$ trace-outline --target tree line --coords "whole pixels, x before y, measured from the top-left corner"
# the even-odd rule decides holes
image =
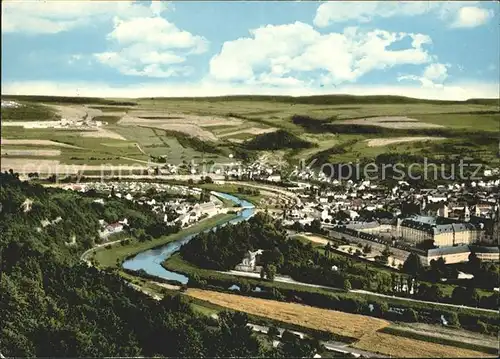
[[[100,271],[79,262],[79,254],[94,242],[99,230],[98,218],[103,215],[110,221],[123,216],[134,218],[137,226],[154,223],[153,214],[143,208],[114,199],[108,200],[114,205],[102,208],[90,198],[78,193],[50,189],[20,181],[15,173],[0,173],[2,217],[0,224],[0,303],[0,352],[7,357],[134,357],[142,356],[183,357],[288,357],[292,353],[285,344],[273,348],[263,344],[247,325],[248,317],[242,313],[222,312],[217,320],[195,313],[189,303],[179,296],[165,295],[162,300],[157,301],[130,287],[129,283],[112,271]],[[49,230],[50,226],[37,231],[40,219],[64,216],[56,231]],[[65,246],[64,241],[75,233],[80,241],[76,247]],[[24,210],[26,197],[32,200],[31,210]],[[301,341],[291,346],[301,351]]]

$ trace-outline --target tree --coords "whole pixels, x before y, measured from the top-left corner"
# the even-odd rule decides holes
[[[481,261],[474,252],[472,252],[469,254],[468,261],[468,267],[470,268],[470,272],[474,274],[475,274],[480,271],[481,265]]]
[[[280,332],[276,326],[275,325],[271,325],[268,330],[267,334],[269,338],[273,339],[279,337],[280,333]]]
[[[328,258],[332,257],[331,256],[332,247],[331,246],[329,241],[325,246],[324,249],[325,247],[325,256]]]
[[[487,324],[479,320],[477,322],[477,328],[479,332],[484,334],[488,334],[488,328]]]
[[[266,272],[265,267],[262,267],[260,273],[260,277],[261,279],[265,279],[266,277]]]
[[[261,260],[264,265],[273,265],[277,267],[281,267],[283,265],[284,261],[284,257],[279,248],[276,247],[271,250],[264,250],[261,256]]]
[[[432,239],[427,239],[418,244],[418,246],[419,248],[425,251],[436,248],[436,247],[434,244],[434,240]]]
[[[348,279],[344,279],[343,284],[343,289],[347,290],[348,291],[352,289],[351,283]]]
[[[281,342],[280,349],[284,358],[312,358],[317,351],[316,343],[310,339],[301,339],[296,335],[288,331],[285,331],[282,336]]]
[[[415,253],[410,253],[410,254],[405,261],[402,268],[403,272],[404,272],[413,276],[417,277],[422,271],[422,267],[423,267],[419,256]]]
[[[448,323],[450,326],[457,327],[457,328],[460,327],[460,324],[458,316],[456,312],[451,312],[448,319]]]
[[[467,287],[464,294],[466,304],[470,306],[477,306],[479,301],[479,297],[477,289],[472,287]]]
[[[267,280],[273,281],[275,277],[277,270],[275,265],[271,264],[264,266],[265,276]]]
[[[409,322],[418,322],[418,314],[414,309],[410,308],[408,309],[406,309],[404,313],[404,319]]]
[[[464,304],[465,302],[466,293],[466,289],[458,286],[454,288],[452,293],[451,298],[452,303],[457,304]]]

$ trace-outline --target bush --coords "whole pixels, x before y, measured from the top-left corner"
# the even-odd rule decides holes
[[[418,316],[417,312],[413,309],[411,308],[409,308],[405,310],[404,315],[404,319],[409,322],[418,322]]]

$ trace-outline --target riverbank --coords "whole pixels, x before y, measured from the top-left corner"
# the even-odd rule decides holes
[[[126,245],[118,244],[112,245],[111,249],[106,249],[106,246],[99,247],[95,252],[95,256],[94,258],[101,267],[119,267],[124,260],[128,258],[144,251],[154,249],[165,245],[171,242],[182,239],[184,237],[195,234],[227,222],[237,218],[237,214],[231,213],[226,213],[222,214],[218,214],[212,217],[200,221],[195,224],[176,233],[146,242],[139,242],[135,240]]]

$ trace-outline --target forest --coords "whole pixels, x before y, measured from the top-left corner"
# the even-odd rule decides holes
[[[436,283],[445,269],[442,263],[434,263],[428,269],[424,269],[417,256],[410,256],[404,266],[402,274],[379,269],[371,264],[356,263],[353,259],[336,254],[335,245],[326,245],[321,252],[310,243],[305,243],[296,238],[289,238],[280,222],[273,219],[266,213],[258,213],[249,220],[238,224],[225,226],[216,230],[200,234],[181,248],[180,253],[183,259],[201,268],[222,271],[234,269],[243,259],[248,251],[264,250],[262,255],[256,259],[262,270],[261,277],[271,280],[278,274],[287,275],[298,281],[343,289],[360,289],[430,301],[477,306],[492,309],[497,307],[498,293],[480,296],[473,286],[473,281],[462,282],[463,287],[458,287],[452,295],[446,295]],[[483,278],[494,278],[496,273],[491,265],[478,263],[476,273],[485,273]],[[372,251],[369,246],[361,246],[356,255]],[[391,254],[388,248],[384,254],[386,258]],[[468,295],[461,298],[459,294],[463,292]],[[433,283],[427,283],[431,278]],[[308,229],[315,229],[312,225]],[[418,262],[413,263],[416,257]]]
[[[137,218],[141,225],[154,223],[154,215],[144,209],[113,199],[108,200],[114,205],[101,208],[90,198],[77,193],[45,188],[20,181],[15,173],[0,173],[2,214],[0,248],[0,319],[0,353],[7,357],[123,357],[152,356],[183,357],[291,357],[306,350],[311,355],[316,349],[306,342],[302,343],[299,339],[290,338],[275,349],[261,344],[261,340],[247,326],[248,316],[235,312],[222,312],[217,320],[195,313],[189,303],[178,295],[165,295],[162,300],[157,301],[134,289],[115,271],[102,271],[79,262],[79,254],[96,240],[99,226],[98,219],[103,216],[110,220],[125,216]],[[41,219],[62,216],[62,221],[38,230]],[[67,239],[75,234],[78,245],[67,245]],[[33,203],[29,209],[27,198]]]

